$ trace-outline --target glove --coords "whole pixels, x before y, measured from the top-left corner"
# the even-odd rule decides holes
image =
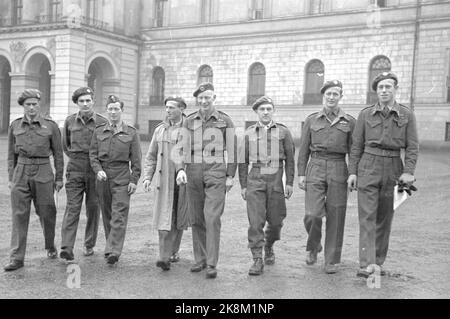
[[[398,192],[402,193],[404,191],[410,196],[411,196],[413,191],[417,191],[418,189],[413,185],[408,185],[403,183],[399,183],[398,186]]]

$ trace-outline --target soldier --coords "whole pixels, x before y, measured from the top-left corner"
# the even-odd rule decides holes
[[[262,251],[264,246],[264,261],[267,266],[275,263],[275,255],[273,251],[274,242],[280,240],[280,234],[286,214],[286,204],[285,200],[290,198],[293,193],[293,185],[295,170],[295,162],[294,157],[295,149],[291,133],[285,125],[273,122],[273,116],[275,109],[272,99],[264,96],[256,101],[252,107],[259,119],[257,124],[250,126],[246,131],[244,137],[244,163],[239,163],[239,176],[242,198],[247,201],[247,212],[249,221],[248,240],[254,262],[249,271],[249,275],[262,275],[264,267],[262,256]],[[283,186],[284,163],[285,163],[286,183],[285,192]],[[248,170],[249,164],[251,164],[250,173]]]
[[[54,244],[56,217],[57,212],[54,197],[54,191],[59,192],[63,186],[63,172],[64,166],[63,151],[61,145],[61,135],[58,125],[53,121],[40,115],[41,92],[34,89],[27,89],[18,97],[18,104],[24,107],[24,116],[11,123],[8,136],[8,165],[9,181],[8,185],[11,191],[12,221],[12,229],[10,263],[4,267],[4,271],[14,271],[24,266],[27,236],[30,215],[31,201],[33,202],[44,233],[47,256],[52,259],[57,258],[57,251]],[[53,155],[56,174],[54,176],[49,157]]]
[[[233,179],[237,168],[236,159],[236,140],[234,132],[234,124],[228,115],[216,109],[214,104],[216,97],[212,83],[202,83],[194,93],[200,109],[196,112],[188,116],[183,125],[182,138],[184,143],[186,158],[181,164],[177,164],[177,183],[187,183],[188,204],[192,220],[192,232],[195,263],[191,268],[191,272],[199,272],[206,268],[206,278],[216,278],[217,274],[216,266],[218,262],[220,241],[221,218],[224,208],[226,193],[233,187]],[[226,164],[224,153],[226,149],[229,158]]]
[[[156,195],[153,216],[153,225],[159,232],[159,242],[160,256],[156,265],[166,271],[170,270],[170,263],[179,261],[179,257],[178,253],[181,241],[183,230],[187,228],[187,224],[186,185],[177,185],[176,180],[176,174],[174,158],[171,156],[173,148],[177,142],[179,134],[185,118],[184,111],[186,107],[185,101],[180,97],[170,97],[165,100],[167,118],[160,124],[156,128],[145,159],[143,178],[143,184],[145,192],[149,192],[152,180],[156,171]]]
[[[306,191],[305,198],[305,212],[304,223],[308,236],[306,249],[307,253],[306,263],[311,266],[317,262],[317,255],[322,249],[321,243],[322,231],[322,218],[326,217],[325,259],[324,268],[325,273],[330,274],[336,273],[341,259],[348,192],[346,182],[349,175],[345,158],[350,151],[353,130],[355,125],[355,119],[343,111],[338,105],[343,95],[342,84],[339,80],[325,82],[320,92],[324,97],[324,106],[321,111],[311,114],[305,121],[301,138],[298,162],[299,188]]]
[[[393,201],[394,187],[397,183],[409,186],[415,181],[414,173],[418,156],[418,140],[415,115],[411,109],[396,102],[395,98],[398,87],[398,78],[394,73],[384,72],[375,77],[372,83],[372,89],[378,93],[378,103],[362,110],[358,117],[353,135],[353,143],[350,156],[348,186],[350,190],[358,190],[358,207],[360,228],[359,255],[360,268],[356,276],[367,278],[370,274],[366,267],[377,264],[380,268],[386,259],[393,214]],[[400,155],[400,149],[405,149],[404,166]],[[381,268],[381,275],[386,274]]]
[[[84,193],[85,199],[87,221],[85,233],[84,250],[84,255],[89,256],[93,255],[97,237],[100,212],[95,185],[96,177],[90,165],[89,156],[89,148],[93,133],[96,127],[109,122],[104,116],[94,112],[94,93],[92,89],[88,87],[83,87],[74,91],[72,98],[73,103],[77,105],[79,109],[77,113],[70,115],[66,120],[64,124],[63,135],[63,148],[65,153],[69,158],[66,174],[66,184],[67,204],[61,230],[62,240],[60,257],[69,261],[74,259],[73,249],[75,242],[78,225]]]
[[[141,157],[140,140],[137,130],[123,121],[122,116],[124,104],[118,97],[111,95],[107,100],[108,123],[97,126],[93,135],[89,153],[91,166],[97,177],[97,188],[106,238],[105,257],[110,265],[117,263],[121,254],[125,238],[131,195],[135,193],[141,172]]]

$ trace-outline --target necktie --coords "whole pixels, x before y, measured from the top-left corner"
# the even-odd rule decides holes
[[[384,117],[388,117],[390,111],[388,107],[386,105],[383,109],[382,113]]]

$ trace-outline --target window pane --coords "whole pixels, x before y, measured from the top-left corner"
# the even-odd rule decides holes
[[[164,102],[164,94],[165,78],[165,74],[163,69],[159,67],[156,67],[153,72],[153,81],[152,94],[150,98],[150,105],[162,105]]]
[[[266,73],[264,65],[260,63],[255,63],[250,67],[249,76],[249,88],[247,102],[248,105],[252,105],[257,99],[265,94],[265,87]]]
[[[206,82],[213,83],[213,71],[211,67],[207,65],[200,67],[198,79],[198,84]]]
[[[322,96],[320,90],[324,82],[324,66],[322,62],[318,60],[312,60],[308,65],[306,70],[305,89],[304,100],[304,104],[309,104],[318,105],[322,104]]]
[[[373,80],[378,74],[391,71],[391,64],[390,59],[385,56],[379,56],[375,58],[374,58],[372,62],[370,67],[369,78],[369,85],[367,97],[367,104],[373,104],[377,103],[378,100],[376,92],[373,91],[371,86]]]

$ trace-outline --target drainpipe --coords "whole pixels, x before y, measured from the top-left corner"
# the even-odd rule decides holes
[[[416,3],[416,8],[415,29],[414,40],[413,59],[412,70],[411,83],[410,102],[410,106],[413,110],[414,109],[414,105],[416,92],[416,73],[417,61],[417,57],[419,46],[420,28],[421,6],[421,0],[417,0]]]

